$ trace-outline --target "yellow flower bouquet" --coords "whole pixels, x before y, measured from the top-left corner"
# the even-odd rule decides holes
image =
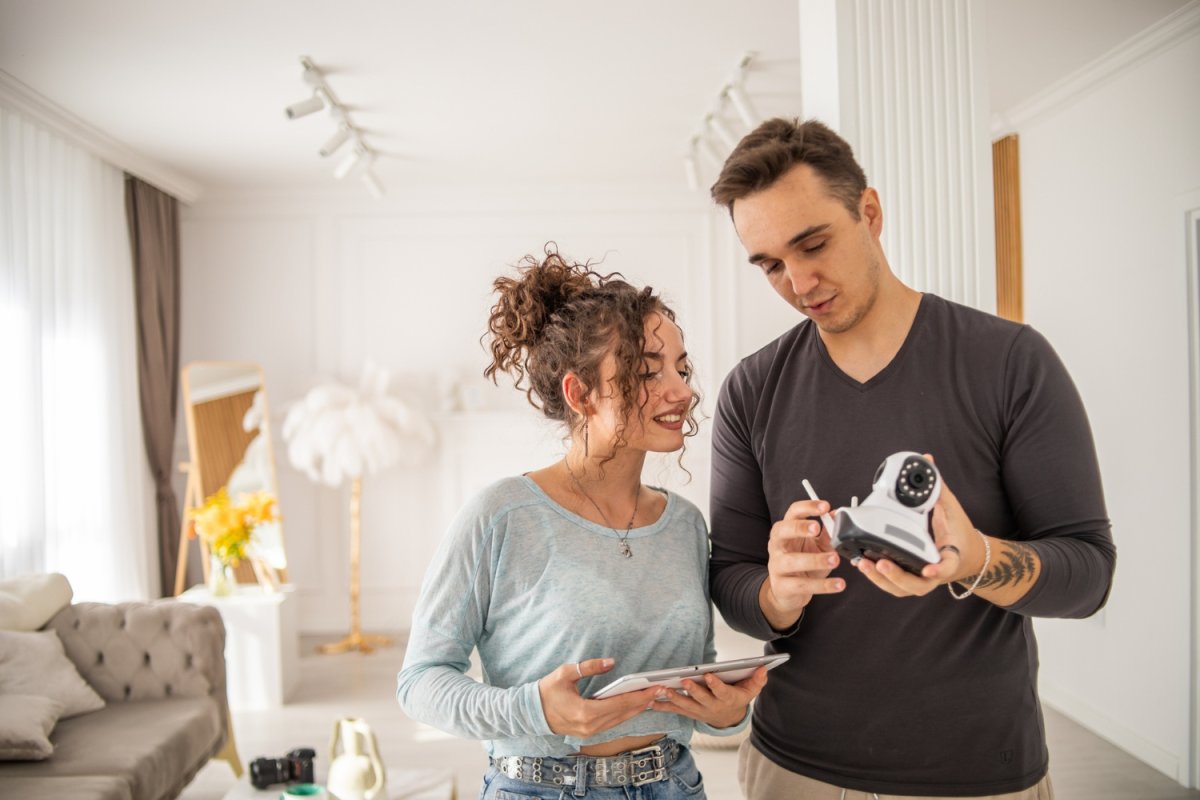
[[[202,539],[212,555],[220,564],[223,569],[236,567],[240,561],[248,557],[247,548],[251,545],[255,529],[261,524],[279,520],[275,498],[271,493],[263,491],[239,495],[236,503],[231,500],[225,488],[208,497],[202,506],[188,510],[187,515],[192,524],[192,533]],[[217,587],[214,583],[214,595]]]

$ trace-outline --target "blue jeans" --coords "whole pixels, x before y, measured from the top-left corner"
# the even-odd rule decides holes
[[[689,750],[684,748],[677,760],[667,769],[667,779],[638,786],[588,786],[582,796],[590,800],[706,800],[702,777]],[[484,777],[479,800],[572,800],[577,796],[573,786],[559,787],[549,784],[539,784],[510,778],[491,765]]]

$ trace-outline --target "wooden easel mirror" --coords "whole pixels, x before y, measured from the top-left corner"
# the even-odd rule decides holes
[[[191,362],[180,372],[190,458],[181,468],[187,475],[175,595],[184,590],[189,541],[187,535],[190,528],[186,512],[203,504],[206,499],[225,487],[231,497],[264,489],[278,498],[277,481],[270,430],[270,421],[264,375],[257,364],[236,362]],[[255,532],[255,555],[262,561],[257,567],[249,561],[242,561],[235,570],[238,583],[252,583],[264,580],[263,565],[271,568],[282,582],[287,580],[287,563],[281,522],[260,525]],[[210,568],[207,548],[201,540],[198,545],[206,582]]]

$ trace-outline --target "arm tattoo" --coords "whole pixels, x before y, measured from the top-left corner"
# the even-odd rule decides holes
[[[1032,580],[1037,571],[1037,563],[1035,551],[1026,544],[1007,540],[999,558],[991,566],[980,581],[979,588],[996,588],[1015,585]],[[975,579],[975,575],[956,581],[969,586]]]

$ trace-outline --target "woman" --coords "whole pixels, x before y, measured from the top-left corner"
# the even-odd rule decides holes
[[[571,442],[563,459],[539,470],[498,481],[469,502],[452,524],[426,576],[398,686],[398,699],[409,716],[461,736],[486,740],[490,761],[480,798],[627,798],[625,786],[641,785],[641,798],[704,797],[702,780],[687,747],[694,728],[717,735],[735,734],[748,722],[747,706],[767,681],[763,668],[739,684],[727,685],[712,676],[685,683],[685,693],[652,688],[600,700],[586,699],[615,678],[632,672],[710,662],[715,656],[707,581],[708,541],[701,512],[678,495],[640,483],[646,452],[677,452],[695,428],[696,395],[689,385],[690,368],[673,312],[652,292],[566,261],[549,247],[544,261],[526,256],[517,278],[499,277],[489,325],[493,358],[484,375],[509,372],[534,406],[566,427]],[[480,652],[483,683],[465,676],[473,649]]]

